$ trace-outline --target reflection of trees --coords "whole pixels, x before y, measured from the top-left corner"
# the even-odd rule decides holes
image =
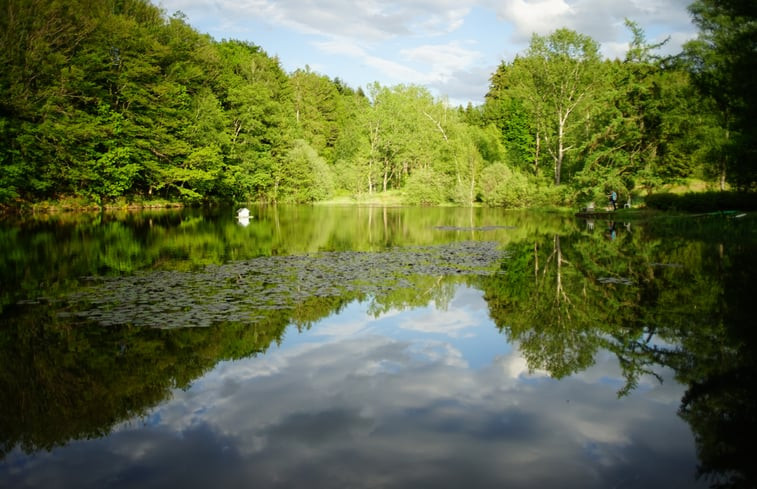
[[[682,331],[683,349],[687,352],[674,367],[681,381],[689,386],[681,405],[680,414],[691,425],[697,443],[700,475],[710,479],[717,487],[750,488],[757,487],[757,467],[754,463],[751,444],[757,435],[757,364],[754,359],[757,348],[757,333],[754,328],[754,274],[757,269],[757,246],[754,241],[744,240],[744,244],[735,245],[721,260],[716,259],[722,278],[722,291],[713,307],[707,310],[698,311],[699,319],[695,324],[699,334]],[[723,251],[721,247],[714,255],[719,256]]]
[[[201,322],[208,327],[182,327],[161,322],[160,314],[153,315],[151,323],[138,323],[125,311],[118,314],[119,321],[106,325],[83,319],[80,313],[92,311],[88,302],[46,302],[43,307],[39,304],[16,305],[4,311],[0,332],[0,459],[16,446],[26,451],[49,449],[75,439],[104,436],[119,422],[145,415],[151,407],[168,398],[173,388],[186,388],[190,383],[220,361],[241,358],[266,351],[272,342],[279,343],[288,325],[292,324],[301,330],[340,310],[353,300],[370,300],[374,315],[393,308],[420,307],[434,301],[438,304],[447,304],[464,275],[452,278],[444,273],[415,275],[383,267],[389,276],[385,284],[375,279],[365,291],[358,286],[336,293],[321,294],[316,285],[324,282],[322,266],[333,262],[319,262],[300,257],[292,274],[279,269],[282,289],[295,290],[314,280],[314,286],[289,301],[283,291],[273,306],[251,296],[249,301],[236,307],[235,320]],[[112,290],[111,304],[117,308],[129,303],[132,309],[144,309],[140,297],[151,297],[149,291],[131,295],[133,275],[109,279],[109,285],[128,284]],[[182,285],[191,286],[201,272],[176,275],[188,282],[171,282],[171,297],[166,295],[156,311],[175,309],[170,299],[189,304],[182,295]],[[364,254],[359,263],[391,265],[392,259],[431,258],[433,254],[417,251],[405,253]],[[255,279],[254,273],[247,277],[235,276],[231,282],[217,281],[199,291],[190,290],[207,299],[221,287],[236,291],[245,279]],[[148,283],[158,288],[163,272],[148,274],[136,289]],[[87,296],[94,301],[104,301],[107,294],[98,286],[99,295]],[[252,288],[242,288],[242,296],[252,294]],[[172,327],[168,329],[157,329],[149,326]],[[431,270],[444,270],[430,264]],[[337,257],[356,257],[348,254]],[[217,273],[219,267],[210,267]]]
[[[678,380],[688,386],[679,414],[690,423],[696,438],[700,461],[699,474],[724,487],[755,487],[757,476],[748,445],[757,432],[757,367],[753,358],[757,347],[757,334],[754,330],[752,280],[757,267],[755,238],[723,221],[683,240],[671,235],[655,237],[642,232],[620,233],[614,242],[592,233],[542,236],[508,247],[509,257],[501,263],[504,273],[481,280],[493,320],[510,339],[518,342],[531,369],[544,369],[559,378],[589,366],[600,347],[615,354],[627,382],[618,395],[622,395],[635,388],[640,377],[664,366],[674,369]]]
[[[500,281],[505,294],[517,292],[502,310],[490,305],[492,315],[502,329],[506,330],[510,338],[519,342],[523,353],[531,368],[544,368],[557,377],[562,377],[591,365],[598,344],[592,329],[586,327],[584,310],[586,299],[583,289],[576,287],[574,266],[564,254],[560,236],[554,235],[551,239],[546,237],[532,245],[521,246],[516,250],[511,250],[513,263],[505,269],[506,274],[494,277],[490,280]],[[522,274],[523,278],[511,283],[506,280],[516,274]],[[489,300],[492,294],[487,294]]]
[[[444,244],[456,239],[487,239],[503,241],[532,234],[535,224],[526,214],[505,214],[501,209],[395,208],[339,208],[315,206],[260,206],[253,209],[254,217],[246,228],[238,224],[231,209],[162,211],[110,214],[62,214],[20,223],[0,223],[0,274],[6,286],[0,287],[0,309],[19,300],[32,299],[42,295],[55,297],[77,287],[80,277],[124,275],[143,270],[193,270],[201,267],[254,257],[310,253],[322,251],[379,251],[395,246]],[[475,228],[493,223],[514,229],[492,230],[475,238],[472,232],[438,230],[440,226]],[[551,227],[559,228],[564,219],[554,216],[546,216]]]
[[[442,275],[435,276],[429,275],[412,277],[412,282],[404,281],[404,285],[392,287],[372,298],[368,313],[377,317],[392,310],[402,310],[415,307],[422,307],[433,301],[436,309],[446,310],[454,296],[456,288],[459,283],[455,278]]]
[[[575,234],[542,236],[533,243],[514,245],[509,248],[511,258],[502,262],[505,274],[486,279],[484,287],[492,316],[498,325],[513,340],[519,342],[524,356],[532,369],[542,369],[559,378],[584,369],[593,363],[596,352],[601,348],[615,353],[626,381],[622,394],[635,387],[640,376],[647,374],[656,375],[652,366],[669,363],[680,352],[663,345],[677,340],[676,325],[685,317],[678,314],[685,306],[691,311],[692,300],[707,305],[716,291],[704,276],[688,270],[698,270],[698,264],[687,262],[685,269],[681,263],[686,254],[695,255],[698,250],[695,245],[665,247],[661,242],[622,232],[615,241],[608,241],[601,234]]]
[[[511,339],[519,342],[523,354],[532,369],[544,369],[559,378],[591,366],[597,349],[608,346],[608,337],[621,314],[627,314],[628,298],[636,293],[636,288],[630,284],[626,271],[617,266],[614,256],[607,256],[614,252],[600,240],[593,240],[591,246],[584,249],[576,246],[577,235],[562,236],[556,234],[536,238],[533,243],[515,245],[509,248],[510,258],[502,263],[505,274],[486,279],[485,289],[492,317],[499,326]]]
[[[43,308],[20,308],[4,316],[5,323],[0,332],[0,458],[17,445],[26,451],[49,449],[73,439],[97,437],[107,434],[115,423],[145,414],[148,409],[169,396],[171,389],[187,387],[193,380],[221,360],[239,358],[265,351],[271,342],[280,340],[290,318],[279,311],[253,327],[239,324],[220,324],[212,327],[165,330],[127,326],[109,328],[60,318]]]
[[[32,306],[7,306],[19,298],[64,295],[82,286],[76,280],[83,275],[129,275],[136,270],[196,270],[206,264],[226,263],[255,256],[285,255],[312,245],[329,250],[383,250],[388,244],[449,243],[451,234],[471,239],[474,227],[492,223],[465,210],[464,219],[449,219],[446,213],[432,209],[405,211],[366,210],[351,214],[356,222],[340,219],[320,220],[321,209],[303,210],[314,214],[304,222],[292,213],[265,208],[257,221],[242,229],[232,218],[220,222],[176,214],[138,215],[116,223],[103,218],[34,229],[30,240],[24,227],[0,230],[0,275],[16,289],[3,289],[0,329],[0,456],[17,445],[28,451],[54,447],[69,440],[106,434],[117,422],[140,415],[220,361],[260,353],[279,340],[290,322],[303,329],[344,307],[351,300],[369,300],[372,314],[435,303],[442,308],[448,304],[457,283],[464,280],[482,287],[494,322],[514,341],[519,342],[529,366],[562,377],[590,366],[600,348],[615,353],[626,381],[620,395],[635,387],[640,377],[667,365],[688,388],[679,412],[695,432],[702,474],[733,487],[754,487],[757,478],[747,445],[757,430],[755,425],[757,368],[754,361],[757,338],[749,312],[753,311],[752,276],[757,268],[752,228],[696,223],[697,227],[635,226],[633,234],[619,225],[616,240],[610,240],[601,232],[579,232],[555,218],[546,223],[514,214],[498,223],[519,226],[514,230],[487,232],[486,237],[506,243],[509,257],[502,262],[502,274],[487,277],[453,276],[446,271],[414,276],[376,264],[386,285],[369,294],[357,289],[337,295],[304,297],[267,311],[253,321],[218,324],[205,328],[158,330],[130,325],[103,328],[57,314],[65,304],[53,302]],[[437,226],[459,226],[469,231],[437,230]],[[242,277],[234,276],[228,286],[239,288]],[[303,284],[301,275],[292,274],[292,285]],[[687,231],[686,240],[678,239],[680,231]],[[205,298],[216,289],[202,289]],[[48,255],[60,252],[51,263]]]

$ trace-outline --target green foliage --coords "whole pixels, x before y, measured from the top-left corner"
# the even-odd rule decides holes
[[[411,203],[448,202],[470,205],[480,200],[497,205],[519,206],[566,200],[565,196],[588,198],[607,187],[651,190],[693,175],[747,188],[754,183],[755,138],[754,85],[754,12],[740,2],[697,1],[690,7],[701,32],[678,59],[662,59],[654,53],[664,43],[649,45],[637,23],[625,22],[632,34],[625,60],[600,62],[597,42],[582,34],[564,28],[532,39],[526,52],[496,68],[483,106],[451,108],[445,99],[436,99],[424,88],[412,85],[385,87],[375,83],[367,87],[368,94],[305,68],[286,74],[278,61],[253,43],[234,40],[216,41],[192,28],[180,12],[170,17],[147,0],[99,1],[7,0],[0,16],[0,201],[0,205],[72,197],[102,204],[118,199],[136,200],[158,198],[196,203],[219,200],[313,202],[338,192],[355,196],[390,191],[402,192]],[[499,162],[519,175],[507,191],[485,167]],[[435,190],[441,180],[448,185],[444,193]],[[571,191],[555,190],[564,183],[570,184]]]
[[[434,205],[442,204],[448,201],[450,197],[449,192],[449,182],[447,178],[431,169],[427,168],[422,168],[417,170],[409,177],[404,189],[406,201],[411,204]]]
[[[188,26],[183,15],[166,18],[160,10],[144,0],[113,4],[112,8],[96,8],[76,2],[64,9],[59,2],[34,1],[34,12],[22,2],[9,3],[7,13],[15,20],[1,38],[8,68],[2,78],[4,120],[0,129],[5,144],[0,152],[0,162],[10,170],[3,173],[2,200],[18,197],[31,200],[69,194],[88,196],[96,202],[120,196],[159,193],[164,197],[194,201],[212,198],[268,198],[272,192],[277,168],[291,140],[289,80],[276,61],[251,44],[230,42],[217,43]],[[39,39],[47,39],[36,48],[26,45]],[[39,73],[24,72],[23,66],[33,66]],[[22,51],[9,48],[20,44]]]
[[[536,192],[536,188],[526,175],[511,169],[503,163],[496,163],[486,167],[482,172],[480,184],[482,200],[487,205],[511,208],[522,208],[527,207],[533,203]]]
[[[586,203],[593,202],[598,209],[607,205],[609,201],[609,196],[613,190],[616,192],[618,205],[621,206],[628,200],[631,194],[632,183],[625,180],[618,172],[611,168],[599,166],[589,169],[585,169],[575,176],[572,186],[575,190],[575,196],[573,200],[580,203]]]
[[[277,184],[277,201],[288,202],[302,203],[328,199],[334,193],[334,184],[331,170],[322,157],[304,140],[296,140],[293,147],[286,155],[279,180]]]
[[[752,2],[736,0],[722,2],[713,0],[696,0],[689,7],[695,23],[700,29],[698,38],[687,43],[684,48],[684,54],[701,97],[705,100],[711,100],[715,107],[719,125],[726,133],[719,158],[712,161],[716,171],[740,188],[747,188],[757,183],[757,173],[754,165],[757,148],[757,71],[754,61],[754,53],[757,46],[757,13]]]
[[[603,88],[604,78],[599,61],[599,45],[589,37],[567,29],[559,29],[548,36],[534,35],[523,62],[516,65],[521,71],[517,88],[522,93],[535,120],[548,152],[552,158],[555,184],[561,185],[563,164],[568,153],[575,145],[578,137],[585,137],[580,131],[585,128],[583,122],[591,113],[593,97]]]
[[[660,210],[673,210],[691,212],[730,211],[736,210],[743,211],[757,210],[757,193],[751,192],[734,192],[706,192],[679,194],[667,193],[656,193],[646,196],[645,203],[647,207]]]
[[[483,127],[470,126],[469,131],[477,150],[484,162],[491,163],[507,161],[509,155],[504,144],[501,139],[501,134],[498,128],[493,124],[489,124]]]
[[[311,72],[307,66],[305,70],[297,70],[290,75],[290,80],[295,116],[295,122],[297,137],[304,139],[320,154],[328,160],[332,157],[333,149],[340,130],[339,124],[344,116],[344,106],[341,102],[342,97],[339,91],[339,86],[327,77]]]
[[[524,101],[511,90],[512,85],[517,81],[512,79],[514,72],[507,63],[503,62],[492,76],[490,89],[486,95],[484,106],[484,117],[490,124],[494,124],[499,131],[501,140],[507,149],[507,160],[499,159],[499,161],[505,161],[512,167],[524,169],[533,166],[536,155],[535,138],[532,118],[526,108]],[[489,161],[497,161],[495,158]],[[531,170],[536,171],[536,167]]]

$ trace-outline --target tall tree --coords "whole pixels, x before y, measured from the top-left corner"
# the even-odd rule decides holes
[[[540,168],[536,141],[538,137],[532,115],[528,111],[524,101],[514,89],[515,83],[513,76],[517,69],[513,70],[511,64],[502,62],[490,78],[490,86],[485,98],[483,109],[483,118],[487,123],[494,124],[500,131],[502,135],[502,140],[507,149],[507,162],[511,167],[524,169],[530,166],[534,174],[539,174]],[[513,63],[521,62],[521,58],[517,58]]]
[[[586,129],[586,136],[580,147],[581,170],[574,180],[580,195],[588,199],[598,199],[611,188],[617,190],[629,190],[635,186],[653,188],[660,184],[692,175],[697,159],[692,157],[698,148],[692,144],[703,122],[695,117],[702,113],[694,96],[688,74],[678,66],[656,55],[655,51],[665,43],[648,44],[643,31],[636,23],[626,20],[633,37],[624,61],[604,61],[603,68],[608,80],[595,100],[596,111]]]
[[[757,3],[747,0],[697,0],[690,7],[694,22],[700,29],[698,38],[686,44],[684,48],[691,65],[692,74],[703,95],[714,100],[719,111],[727,142],[724,148],[724,158],[719,164],[729,181],[744,188],[754,185],[757,181],[755,162],[757,155],[757,65],[754,61],[754,55],[757,50]]]
[[[325,76],[313,72],[306,66],[305,70],[299,69],[290,75],[290,79],[295,115],[295,123],[297,136],[307,141],[311,147],[328,160],[332,158],[333,149],[339,130],[338,124],[340,115],[340,96],[338,85]]]
[[[537,140],[543,136],[547,152],[552,156],[554,171],[554,181],[557,186],[561,183],[563,166],[567,152],[576,147],[575,133],[581,128],[590,111],[592,98],[599,89],[601,84],[599,45],[589,37],[567,29],[559,29],[548,36],[534,35],[525,56],[519,61],[513,63],[517,89],[528,106],[537,125]]]
[[[257,46],[242,41],[224,41],[219,46],[224,68],[221,80],[224,91],[222,102],[226,108],[227,116],[231,119],[230,128],[231,147],[228,157],[228,171],[226,183],[235,199],[256,199],[276,201],[280,182],[283,160],[291,142],[294,112],[288,78],[281,68],[278,60],[270,57]]]
[[[366,113],[362,124],[367,133],[369,144],[368,167],[369,193],[378,185],[385,192],[393,183],[395,188],[399,188],[405,179],[414,168],[426,167],[433,161],[434,147],[432,141],[442,141],[446,136],[438,118],[432,114],[433,98],[426,89],[414,85],[405,86],[383,87],[376,82],[369,87],[372,109]]]

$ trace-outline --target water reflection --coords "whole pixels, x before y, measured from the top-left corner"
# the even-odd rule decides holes
[[[247,228],[227,214],[139,218],[59,225],[33,224],[26,239],[24,228],[3,228],[8,254],[0,264],[4,280],[17,286],[3,293],[0,390],[1,484],[15,487],[188,486],[374,486],[655,487],[706,486],[710,481],[749,486],[755,479],[742,434],[754,433],[755,344],[749,305],[750,275],[757,269],[754,231],[750,224],[698,223],[681,227],[671,222],[616,227],[614,240],[579,221],[453,211],[341,210],[294,208],[286,212],[262,208]],[[66,256],[109,243],[116,249],[90,261]],[[285,230],[303,228],[307,237],[297,240]],[[32,264],[58,246],[62,252]]]
[[[93,487],[106,482],[110,487],[157,486],[155,475],[170,473],[170,481],[190,487],[204,487],[211,483],[234,487],[251,484],[257,487],[411,486],[460,487],[463,483],[481,487],[500,485],[520,487],[604,487],[627,484],[639,487],[666,487],[688,485],[692,476],[693,448],[688,427],[674,414],[683,390],[676,383],[642,379],[640,389],[619,402],[614,391],[623,380],[612,357],[602,356],[594,367],[560,383],[543,372],[530,372],[525,359],[502,340],[483,363],[469,343],[486,344],[495,340],[480,292],[459,286],[446,310],[458,319],[430,330],[393,311],[377,318],[368,312],[368,304],[352,303],[340,315],[324,320],[263,356],[222,363],[185,390],[174,391],[171,400],[147,412],[143,422],[120,423],[109,438],[68,445],[32,459],[13,451],[6,462],[15,467],[13,482],[62,483],[71,487]],[[418,313],[431,318],[441,312],[429,306]],[[71,470],[84,465],[87,471]]]

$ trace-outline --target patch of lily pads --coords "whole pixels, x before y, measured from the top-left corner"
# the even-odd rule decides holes
[[[209,326],[221,322],[255,322],[276,309],[292,309],[304,301],[312,298],[351,295],[379,295],[400,287],[412,287],[411,277],[417,275],[449,276],[488,275],[495,273],[505,254],[498,242],[468,241],[436,246],[396,248],[381,252],[341,251],[299,255],[261,257],[206,267],[197,271],[145,271],[122,277],[88,277],[89,284],[81,290],[62,299],[66,306],[59,314],[79,317],[107,326],[128,324],[140,326],[166,328]]]

